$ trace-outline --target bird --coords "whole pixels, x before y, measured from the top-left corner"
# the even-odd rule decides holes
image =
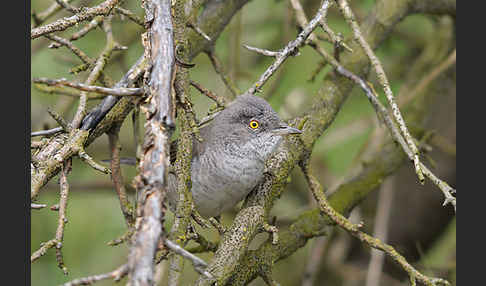
[[[191,189],[194,205],[198,213],[205,218],[218,217],[221,213],[231,209],[251,192],[262,180],[264,176],[265,161],[275,152],[283,140],[283,136],[303,133],[298,129],[290,126],[280,119],[278,115],[267,101],[260,97],[252,95],[240,95],[215,116],[211,122],[199,129],[199,136],[202,140],[201,142],[193,135],[193,148],[191,166]],[[167,195],[169,208],[174,211],[177,198],[177,177],[172,169],[168,174]],[[171,142],[170,151],[170,161],[173,166],[177,153],[177,139]],[[122,162],[127,163],[126,159]]]

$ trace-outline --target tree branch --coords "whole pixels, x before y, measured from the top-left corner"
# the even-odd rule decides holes
[[[101,15],[107,15],[110,13],[114,6],[118,4],[119,0],[108,0],[94,7],[87,8],[76,14],[70,17],[66,17],[55,21],[55,22],[48,24],[44,26],[38,27],[31,30],[31,40],[47,34],[58,31],[62,31],[83,21],[90,20],[96,16]]]
[[[66,79],[62,78],[56,80],[44,78],[36,78],[32,80],[34,83],[43,84],[50,86],[65,86],[77,89],[82,91],[93,92],[101,94],[119,96],[138,96],[143,94],[143,88],[126,88],[122,87],[116,88],[109,88],[79,83],[70,82]]]
[[[82,278],[75,279],[69,282],[62,284],[62,286],[69,286],[86,285],[90,285],[96,282],[107,279],[111,278],[115,281],[117,282],[118,281],[125,276],[128,272],[128,264],[124,264],[112,271],[107,273],[90,276]]]
[[[282,50],[278,52],[278,55],[274,55],[276,59],[272,65],[260,76],[259,80],[255,83],[244,93],[245,95],[252,94],[252,95],[259,91],[266,82],[280,66],[290,56],[296,55],[298,52],[298,48],[304,44],[306,40],[319,23],[321,19],[326,12],[330,5],[330,2],[325,0],[313,19],[309,23],[299,34],[296,39],[288,43]]]
[[[145,136],[143,145],[142,158],[140,162],[138,175],[134,179],[134,183],[140,196],[137,209],[136,230],[128,259],[129,285],[133,286],[144,285],[154,285],[154,260],[159,241],[163,234],[163,223],[165,212],[165,208],[163,204],[166,195],[169,160],[169,140],[174,128],[174,113],[171,94],[173,72],[175,61],[173,33],[171,14],[171,4],[169,0],[163,1],[146,1],[144,6],[147,16],[153,17],[147,33],[148,39],[144,43],[146,57],[150,57],[152,64],[150,75],[150,84],[146,89],[151,91],[147,103],[142,108],[146,115]]]
[[[360,46],[362,47],[369,59],[377,74],[378,79],[384,90],[387,100],[391,107],[393,116],[399,126],[407,144],[413,154],[413,160],[416,172],[420,182],[423,184],[424,180],[423,172],[419,158],[419,152],[410,134],[399,109],[396,103],[388,80],[383,68],[379,60],[374,53],[370,46],[366,41],[361,33],[361,29],[358,24],[355,17],[346,0],[339,0],[338,3],[344,18],[352,29],[354,35],[354,39],[359,42]]]
[[[391,246],[382,242],[382,241],[365,233],[360,230],[360,226],[352,223],[332,207],[329,203],[325,195],[322,187],[318,181],[310,172],[308,162],[306,162],[301,164],[302,170],[308,182],[309,187],[318,203],[320,211],[329,217],[333,222],[364,243],[373,248],[383,251],[388,255],[406,271],[409,275],[410,280],[413,286],[416,279],[428,286],[433,286],[441,284],[444,285],[450,285],[450,283],[444,279],[428,277],[418,271],[401,255]]]

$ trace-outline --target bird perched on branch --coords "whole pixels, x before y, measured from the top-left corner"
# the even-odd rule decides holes
[[[299,129],[294,128],[283,122],[269,104],[262,98],[251,95],[240,95],[224,109],[218,113],[210,123],[199,130],[201,141],[194,138],[191,166],[192,195],[195,207],[200,214],[205,217],[214,217],[233,207],[251,192],[263,178],[265,162],[281,143],[284,135],[302,133]],[[170,171],[168,179],[168,196],[169,206],[174,210],[177,197],[177,179],[174,173]],[[175,161],[177,149],[177,140],[171,144],[170,160],[172,165]]]

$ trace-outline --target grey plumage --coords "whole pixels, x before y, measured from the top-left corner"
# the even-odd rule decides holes
[[[262,98],[250,95],[243,95],[237,97],[231,104],[218,114],[214,118],[209,124],[203,127],[199,131],[202,142],[194,139],[191,166],[192,195],[196,209],[203,217],[211,217],[216,216],[233,207],[240,201],[262,180],[265,162],[281,143],[283,135],[301,133],[298,129],[290,127],[279,118],[277,114],[267,102]],[[168,178],[168,198],[169,206],[173,211],[177,198],[177,179],[175,174],[171,172]],[[171,145],[170,160],[173,165],[177,151],[177,141],[173,141]],[[128,163],[134,163],[134,160],[129,161],[122,159]]]
[[[292,128],[280,120],[277,114],[265,100],[259,97],[248,95],[237,97],[230,105],[216,116],[211,123],[200,129],[200,135],[203,141],[194,140],[193,151],[193,158],[191,164],[192,193],[195,206],[199,213],[205,217],[217,216],[222,212],[231,208],[245,197],[260,181],[263,177],[264,165],[265,161],[276,149],[282,141],[282,135],[296,133],[300,133],[299,129]],[[168,194],[169,204],[173,206],[176,200],[176,177],[173,173],[169,175]],[[257,128],[251,128],[252,121],[257,121]]]

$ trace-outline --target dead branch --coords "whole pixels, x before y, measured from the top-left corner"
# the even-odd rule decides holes
[[[101,94],[119,96],[138,96],[143,94],[143,88],[126,88],[122,87],[116,88],[109,88],[84,84],[80,83],[69,82],[67,79],[63,78],[59,79],[36,78],[32,80],[34,83],[43,84],[50,86],[65,86],[77,89],[82,91],[93,92]]]
[[[70,17],[66,17],[55,21],[55,22],[39,27],[31,29],[31,39],[37,38],[43,35],[49,34],[53,32],[62,31],[83,21],[90,20],[96,16],[101,15],[108,15],[114,7],[114,6],[118,4],[119,0],[108,0],[94,7],[87,8],[76,14]]]
[[[68,199],[69,189],[69,185],[67,179],[67,174],[71,167],[71,161],[69,161],[64,164],[61,172],[60,181],[60,188],[59,211],[58,226],[56,231],[55,238],[50,240],[42,245],[40,249],[34,252],[31,256],[31,263],[35,261],[42,256],[46,254],[48,249],[52,248],[56,248],[56,259],[59,267],[63,272],[66,276],[68,274],[68,270],[64,263],[64,261],[61,250],[63,245],[64,228],[67,221],[66,212]]]
[[[118,281],[125,276],[128,272],[128,264],[124,264],[112,271],[104,274],[100,274],[86,277],[82,278],[75,279],[69,282],[62,284],[62,286],[69,286],[86,285],[90,285],[96,282],[111,278],[116,282]]]
[[[323,3],[316,14],[314,18],[310,21],[308,25],[303,28],[302,32],[300,32],[296,39],[288,43],[282,50],[278,52],[279,54],[275,56],[275,60],[273,64],[262,74],[257,82],[253,84],[251,88],[247,90],[244,94],[254,94],[260,91],[262,87],[266,82],[273,74],[283,63],[289,56],[294,56],[298,54],[298,48],[304,44],[306,40],[319,23],[319,22],[326,12],[330,5],[328,1],[323,1]]]
[[[166,194],[169,159],[169,139],[174,128],[174,115],[171,93],[175,60],[171,8],[170,0],[162,1],[146,1],[144,7],[146,11],[146,19],[153,17],[147,33],[147,39],[144,44],[146,58],[150,58],[151,64],[149,94],[147,103],[141,107],[146,116],[145,133],[141,160],[138,174],[133,180],[139,194],[139,198],[137,206],[137,215],[132,243],[128,260],[129,285],[133,286],[144,285],[153,285],[155,255],[160,238],[164,235],[162,227],[165,213],[165,208],[163,204]]]
[[[121,210],[123,214],[128,227],[131,229],[135,221],[133,210],[130,205],[123,182],[123,178],[120,166],[120,155],[121,145],[119,141],[119,133],[120,125],[113,128],[108,134],[109,144],[110,148],[111,156],[110,164],[113,184],[117,193],[119,199],[120,205]]]

